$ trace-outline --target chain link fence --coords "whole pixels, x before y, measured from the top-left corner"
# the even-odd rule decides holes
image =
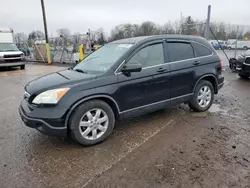
[[[66,37],[59,37],[51,38],[49,39],[51,58],[52,62],[61,63],[74,63],[78,61],[79,61],[79,51],[80,45],[82,45],[84,54],[86,56],[89,52],[90,54],[90,49],[91,47],[89,38],[87,34],[82,34],[84,35],[74,35]],[[45,39],[27,40],[23,40],[23,41],[19,39],[16,44],[19,49],[24,52],[27,61],[38,62],[47,62],[46,47],[46,43]]]
[[[235,25],[219,23],[211,23],[209,29],[209,42],[214,48],[217,52],[221,58],[224,66],[228,66],[229,64],[229,59],[232,58],[237,58],[240,54],[245,53],[245,51],[250,49],[250,35],[249,30],[250,32],[250,25]],[[196,36],[200,36],[204,37],[205,35],[206,24],[205,22],[203,23],[199,23],[183,24],[181,25],[180,34],[184,34]]]

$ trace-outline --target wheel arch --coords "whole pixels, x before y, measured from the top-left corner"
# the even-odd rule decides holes
[[[70,118],[74,111],[77,107],[85,102],[92,100],[101,100],[107,103],[112,109],[114,113],[115,117],[115,119],[118,119],[119,117],[120,111],[119,107],[117,103],[111,96],[107,95],[94,95],[82,99],[78,101],[72,106],[71,107],[68,112],[65,119],[65,127],[69,127],[68,126]]]
[[[219,93],[218,92],[218,83],[216,78],[215,75],[211,74],[208,74],[201,76],[197,81],[193,89],[193,93],[194,93],[196,88],[198,84],[201,80],[206,80],[212,83],[212,86],[213,84],[215,94]]]

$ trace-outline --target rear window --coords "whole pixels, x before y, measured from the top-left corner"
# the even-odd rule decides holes
[[[197,43],[193,43],[194,51],[195,49],[196,57],[198,57],[207,56],[212,54],[212,51],[208,48],[204,46]]]
[[[184,60],[194,58],[194,53],[193,48],[190,43],[176,42],[168,42],[167,47],[168,45],[168,54],[169,62]]]

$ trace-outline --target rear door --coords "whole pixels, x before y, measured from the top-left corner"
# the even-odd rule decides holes
[[[195,58],[194,50],[190,42],[189,41],[168,39],[167,42],[167,47],[168,65],[169,63],[171,73],[170,74],[170,87],[171,89],[170,94],[173,102],[174,104],[175,99],[184,98],[184,99],[192,95],[193,91],[193,86],[195,81],[195,67],[200,63]]]

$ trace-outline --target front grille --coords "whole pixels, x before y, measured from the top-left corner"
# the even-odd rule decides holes
[[[27,101],[23,100],[22,103],[22,108],[25,112],[26,113],[30,113],[32,110],[33,112],[33,110],[30,105],[29,105]]]
[[[18,62],[22,60],[20,59],[5,59],[4,62],[6,63],[11,62],[9,63],[14,62]]]
[[[10,54],[8,55],[4,55],[4,58],[21,58],[21,54]]]
[[[246,64],[250,65],[250,57],[247,57],[245,60],[245,64]]]

